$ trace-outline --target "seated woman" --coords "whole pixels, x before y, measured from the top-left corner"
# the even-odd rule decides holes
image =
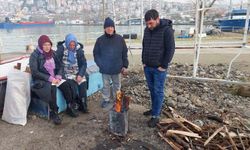
[[[56,101],[56,87],[57,87],[62,90],[62,92],[68,91],[70,90],[70,86],[65,82],[62,83],[62,68],[59,60],[56,56],[55,52],[51,49],[52,47],[52,43],[48,36],[44,35],[42,35],[38,40],[38,46],[35,51],[31,54],[29,62],[33,81],[33,84],[31,88],[32,92],[38,99],[43,100],[43,101],[48,103],[50,108],[50,117],[54,122],[56,125],[61,124],[61,120],[59,116],[58,115],[58,107]],[[76,115],[75,113],[76,111],[73,106],[72,99],[69,94],[68,99],[69,103],[68,108],[68,112],[71,116],[75,117]]]
[[[84,113],[88,112],[87,107],[87,78],[86,80],[87,75],[86,72],[87,64],[83,49],[83,45],[77,41],[76,37],[73,34],[69,34],[65,37],[65,41],[59,42],[58,42],[56,54],[63,65],[63,78],[65,78],[67,82],[76,90],[72,90],[72,95],[75,95],[76,100],[79,106],[79,108],[78,109]]]

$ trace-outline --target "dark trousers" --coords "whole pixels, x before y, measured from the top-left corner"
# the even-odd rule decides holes
[[[82,102],[87,108],[87,84],[88,83],[84,82],[79,85],[78,84],[75,80],[68,79],[58,87],[62,92],[67,104],[74,103],[78,103],[81,107]]]
[[[57,112],[58,110],[57,102],[55,101],[57,101],[56,94],[57,87],[55,86],[51,86],[51,98],[48,103],[49,103],[50,110]]]
[[[77,95],[77,91],[75,87],[77,83],[76,84],[74,80],[67,80],[58,87],[62,92],[67,104],[71,104],[76,102]]]
[[[159,117],[161,112],[162,104],[163,106],[164,96],[164,86],[167,73],[166,71],[160,71],[156,68],[158,67],[146,67],[148,66],[144,67],[144,71],[148,87],[150,91],[151,98],[151,102],[152,114],[150,114],[154,117]]]

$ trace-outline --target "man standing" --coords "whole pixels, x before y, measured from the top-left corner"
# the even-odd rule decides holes
[[[109,17],[105,19],[104,26],[104,34],[98,38],[95,44],[93,52],[94,54],[94,59],[102,74],[103,82],[103,86],[102,95],[103,99],[101,103],[102,108],[103,108],[107,107],[110,102],[111,98],[110,93],[110,84],[112,81],[112,94],[114,99],[117,91],[120,90],[121,86],[120,73],[125,74],[126,74],[128,65],[127,51],[128,51],[126,44],[124,40],[120,35],[116,34],[114,21],[110,18]]]
[[[159,15],[157,11],[152,9],[147,11],[145,15],[146,29],[145,27],[144,33],[142,55],[142,62],[144,67],[144,71],[149,90],[150,90],[151,100],[151,109],[143,113],[146,117],[151,115],[151,119],[148,122],[148,126],[152,128],[155,127],[159,120],[160,115],[164,99],[164,86],[167,73],[168,64],[170,63],[173,57],[175,50],[174,31],[172,28],[172,21],[165,19],[159,19]]]

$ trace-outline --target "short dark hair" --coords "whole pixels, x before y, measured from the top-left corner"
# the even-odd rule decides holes
[[[159,14],[157,10],[153,9],[149,10],[148,10],[145,15],[145,17],[144,17],[146,22],[152,19],[155,20],[159,17]]]

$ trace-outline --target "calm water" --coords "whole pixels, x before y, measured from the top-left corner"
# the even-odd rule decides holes
[[[0,29],[0,51],[6,53],[6,52],[25,51],[25,46],[29,44],[36,45],[37,45],[37,40],[40,35],[44,34],[49,35],[52,40],[54,48],[55,48],[56,42],[63,40],[66,34],[71,33],[75,34],[80,42],[86,45],[92,44],[95,42],[96,38],[103,34],[103,26],[54,26],[54,27],[32,28],[18,29],[10,30],[6,30]],[[139,26],[131,26],[130,28],[127,26],[116,26],[116,30],[118,34],[135,33],[137,34],[140,39],[141,36],[141,27]],[[182,30],[187,30],[191,27],[189,26],[184,26],[180,25],[182,26],[174,26],[176,33],[179,33],[181,29]]]

